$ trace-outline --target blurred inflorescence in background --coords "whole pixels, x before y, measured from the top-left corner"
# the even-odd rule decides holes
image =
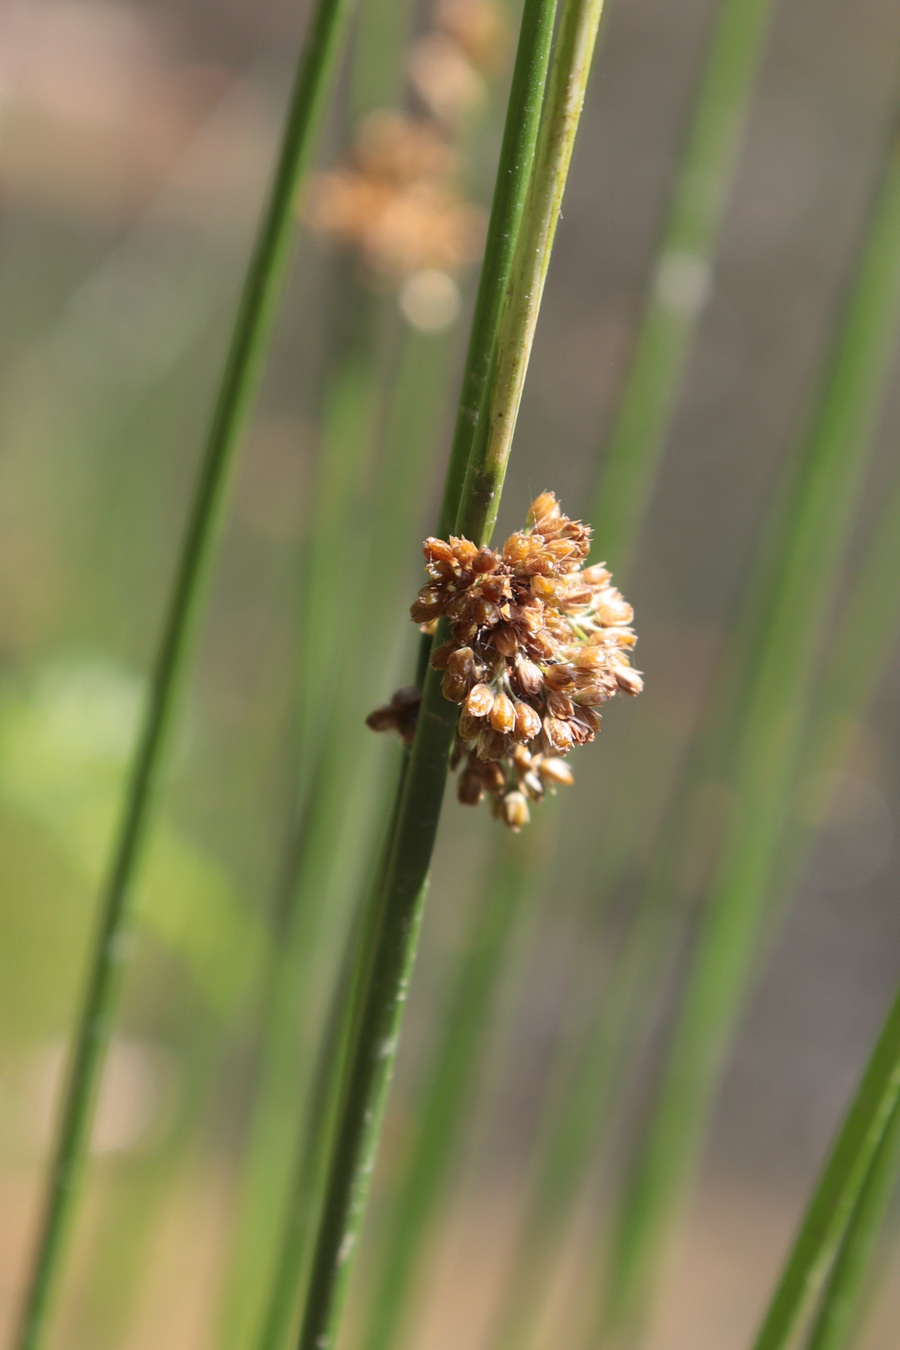
[[[766,565],[756,551],[782,497],[783,470],[814,419],[886,157],[900,89],[900,9],[882,0],[855,5],[779,0],[772,11],[722,225],[708,252],[659,248],[719,6],[715,1],[610,0],[526,391],[499,530],[505,538],[545,487],[590,521],[648,298],[696,331],[665,417],[661,471],[634,540],[594,541],[636,609],[647,688],[638,705],[614,706],[577,779],[513,842],[485,814],[447,805],[411,1006],[347,1325],[347,1346],[378,1350],[370,1306],[385,1283],[384,1233],[403,1241],[396,1208],[438,1099],[431,1069],[441,1062],[461,970],[486,987],[462,1110],[419,1230],[402,1335],[421,1350],[497,1345],[515,1261],[534,1263],[533,1344],[555,1346],[572,1307],[588,1338],[619,1177],[647,1118],[735,786],[715,760],[693,780],[691,825],[668,876],[675,919],[622,1041],[614,1110],[596,1110],[573,1198],[547,1252],[523,1251],[521,1233],[560,1103],[570,1103],[632,943],[638,910],[717,686],[722,651],[740,651],[744,592]],[[421,540],[433,531],[519,16],[485,0],[405,7],[373,0],[363,7],[300,217],[299,251],[248,441],[172,766],[141,875],[139,919],[95,1126],[88,1183],[55,1341],[70,1350],[249,1345],[283,1208],[298,1115],[353,907],[385,813],[393,749],[365,731],[364,716],[408,679]],[[206,420],[305,16],[293,5],[11,0],[0,16],[0,120],[4,138],[0,406],[0,1331],[9,1335],[25,1273],[64,1056],[84,978],[96,902]],[[787,845],[760,943],[765,957],[731,1048],[701,1167],[662,1281],[653,1347],[726,1350],[746,1343],[897,975],[900,917],[893,880],[900,787],[900,670],[891,643],[897,600],[878,609],[870,698],[836,706],[835,754],[804,754],[784,810],[807,851]],[[860,453],[861,501],[791,717],[806,717],[895,488],[900,408],[890,382]],[[283,1040],[260,1065],[261,1008],[279,942],[289,954]],[[899,1288],[886,1279],[859,1344],[873,1350],[895,1343]]]

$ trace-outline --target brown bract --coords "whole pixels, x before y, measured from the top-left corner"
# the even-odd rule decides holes
[[[515,831],[528,821],[528,805],[572,778],[563,756],[594,738],[600,728],[600,708],[619,691],[636,696],[642,689],[641,677],[630,665],[633,611],[615,587],[605,566],[584,567],[590,546],[590,529],[563,514],[554,494],[545,491],[532,504],[526,529],[510,536],[499,553],[463,538],[427,539],[423,547],[429,580],[411,609],[412,619],[429,632],[441,617],[449,622],[450,637],[432,652],[431,665],[442,672],[444,697],[461,706],[452,765],[461,768],[457,793],[464,804],[475,804],[488,795],[496,815]],[[393,703],[371,715],[368,725],[402,730],[390,722]]]

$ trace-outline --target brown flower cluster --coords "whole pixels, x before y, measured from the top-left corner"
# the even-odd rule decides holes
[[[488,795],[495,813],[516,831],[529,820],[529,805],[573,777],[563,759],[572,748],[592,740],[600,728],[600,708],[619,691],[636,696],[642,689],[641,677],[630,665],[633,613],[602,564],[584,567],[590,545],[590,529],[564,515],[553,493],[544,492],[532,503],[526,529],[510,535],[500,553],[462,538],[426,539],[424,551],[429,579],[411,610],[412,618],[430,632],[441,617],[449,622],[450,637],[432,652],[432,667],[443,672],[443,696],[460,706],[453,766],[459,767],[458,796],[462,803],[475,805]],[[414,735],[418,691],[404,688],[367,720],[372,729],[398,731],[408,743]]]
[[[408,65],[410,80],[417,94],[436,120],[450,126],[466,120],[485,105],[488,95],[487,81],[503,73],[510,51],[510,32],[505,11],[493,0],[439,0],[435,10],[433,29],[417,38],[412,47]]]
[[[306,212],[312,228],[358,253],[367,272],[378,280],[394,283],[429,268],[453,275],[480,255],[483,235],[483,211],[464,200],[454,185],[459,161],[453,149],[433,125],[398,112],[381,111],[370,114],[362,123],[348,164],[318,175],[311,188]]]
[[[313,178],[305,211],[312,229],[357,253],[369,278],[376,283],[398,286],[424,278],[400,304],[410,321],[422,327],[439,327],[440,311],[449,315],[459,308],[454,278],[481,255],[486,214],[466,199],[459,186],[465,164],[452,142],[459,141],[461,124],[487,102],[488,79],[502,72],[509,49],[507,22],[496,0],[437,0],[431,28],[413,42],[408,60],[409,78],[421,111],[415,116],[392,109],[370,113],[363,121],[346,162]]]

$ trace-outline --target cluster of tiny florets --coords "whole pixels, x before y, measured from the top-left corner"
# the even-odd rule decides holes
[[[364,278],[378,287],[400,287],[401,307],[415,326],[437,329],[439,313],[456,313],[459,301],[456,279],[481,255],[487,219],[483,210],[468,199],[465,184],[471,176],[461,147],[463,127],[487,101],[489,81],[504,72],[508,50],[508,26],[503,7],[494,0],[436,0],[430,28],[415,39],[408,55],[408,74],[415,96],[412,109],[379,109],[367,113],[356,130],[352,146],[341,164],[313,176],[306,198],[305,215],[314,231],[359,257]]]
[[[544,492],[532,503],[526,529],[509,536],[500,553],[458,537],[425,540],[424,551],[429,581],[410,610],[413,620],[431,632],[440,618],[449,621],[450,637],[433,651],[430,664],[442,673],[443,696],[460,707],[452,766],[459,767],[458,796],[462,803],[475,805],[488,795],[496,814],[516,831],[529,820],[529,806],[558,785],[572,782],[571,772],[563,760],[570,750],[593,739],[600,728],[600,708],[619,691],[636,696],[643,682],[630,663],[633,611],[614,586],[604,564],[584,567],[590,546],[590,528],[564,515],[553,493]],[[408,743],[414,736],[419,691],[404,688],[367,720],[374,730],[397,730]]]
[[[454,275],[480,255],[483,232],[483,212],[463,198],[456,185],[460,159],[438,127],[400,112],[384,110],[371,113],[361,124],[348,162],[316,177],[310,189],[306,215],[313,229],[357,253],[368,275],[394,283],[428,268]]]

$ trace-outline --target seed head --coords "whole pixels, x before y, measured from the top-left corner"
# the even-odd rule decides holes
[[[525,529],[512,534],[498,552],[461,538],[426,539],[423,549],[428,579],[410,613],[428,631],[442,618],[451,635],[434,650],[430,664],[443,673],[442,690],[449,701],[461,705],[452,764],[461,767],[457,793],[462,803],[475,805],[487,794],[497,816],[516,832],[528,821],[528,805],[573,780],[564,758],[574,747],[592,741],[600,729],[600,708],[619,691],[635,696],[643,688],[640,675],[631,667],[629,654],[634,642],[631,607],[612,584],[605,564],[583,567],[590,547],[590,528],[565,516],[553,493],[542,492],[532,504]],[[395,729],[409,741],[418,706],[407,689],[367,719],[374,730]]]

